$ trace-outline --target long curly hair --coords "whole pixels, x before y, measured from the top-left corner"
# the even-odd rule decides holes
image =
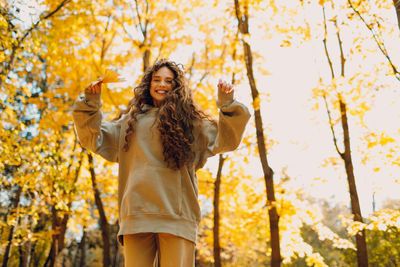
[[[155,124],[160,133],[163,150],[164,159],[168,167],[172,169],[179,169],[186,164],[191,162],[194,158],[193,146],[194,142],[194,124],[200,125],[204,119],[211,121],[213,120],[199,108],[194,102],[191,90],[188,85],[187,79],[185,78],[183,66],[167,59],[161,59],[156,61],[153,65],[146,70],[138,86],[134,88],[134,98],[130,100],[127,110],[121,112],[115,120],[121,118],[123,114],[129,113],[130,117],[126,131],[123,150],[128,152],[131,137],[134,133],[137,116],[146,112],[145,105],[149,105],[154,106],[152,98],[150,94],[150,87],[153,74],[163,67],[166,67],[172,71],[174,75],[173,89],[167,94],[159,109]]]

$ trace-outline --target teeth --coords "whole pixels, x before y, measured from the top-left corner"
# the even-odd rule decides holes
[[[167,91],[161,90],[156,90],[157,93],[161,93],[162,94],[167,93]]]

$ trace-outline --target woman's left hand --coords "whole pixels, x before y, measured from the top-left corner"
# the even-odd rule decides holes
[[[218,94],[217,105],[219,106],[223,106],[228,105],[233,102],[234,93],[234,89],[233,85],[227,82],[220,79],[218,83]]]
[[[219,91],[223,92],[227,94],[233,92],[234,88],[233,85],[227,82],[220,79],[219,78],[218,87]]]

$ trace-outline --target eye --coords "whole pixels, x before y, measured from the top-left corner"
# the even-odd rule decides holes
[[[172,84],[173,82],[173,80],[168,80],[166,81],[168,84]]]

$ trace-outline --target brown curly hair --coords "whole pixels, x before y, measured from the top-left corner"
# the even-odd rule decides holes
[[[194,142],[194,124],[197,120],[200,126],[204,119],[211,121],[213,120],[199,108],[194,102],[191,91],[184,74],[184,69],[182,65],[166,59],[161,59],[156,61],[153,65],[146,70],[138,86],[134,88],[134,98],[130,100],[127,110],[121,112],[115,120],[119,119],[124,114],[129,113],[130,117],[126,131],[125,142],[123,150],[128,152],[130,140],[134,132],[134,127],[136,123],[138,114],[142,114],[146,112],[145,105],[149,105],[154,106],[152,98],[150,94],[150,87],[153,74],[163,67],[166,67],[172,71],[174,75],[173,89],[167,94],[159,109],[157,117],[155,122],[160,133],[163,150],[164,159],[168,167],[175,170],[192,161],[194,157],[192,149]]]

